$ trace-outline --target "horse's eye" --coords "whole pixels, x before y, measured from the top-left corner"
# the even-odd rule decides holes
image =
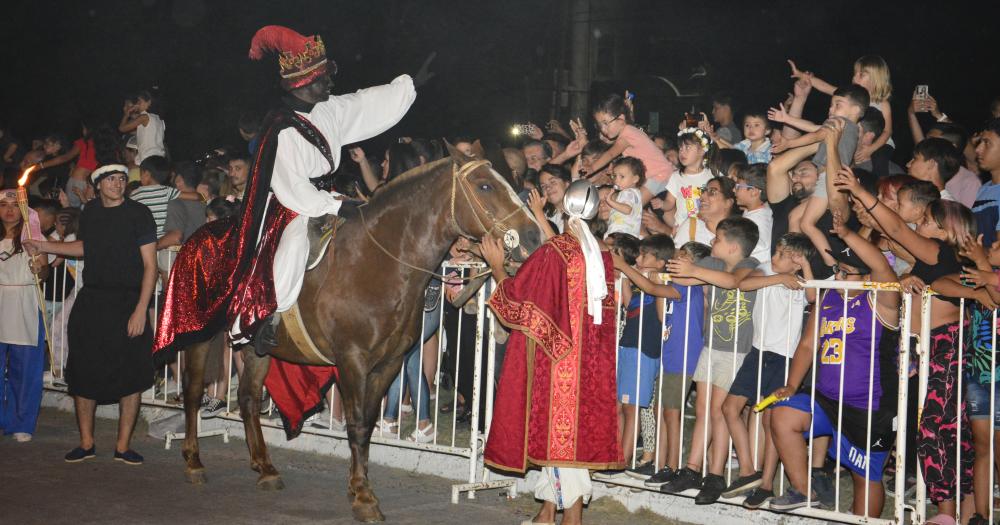
[[[483,183],[479,188],[480,191],[487,192],[492,191],[493,189],[492,185],[491,185],[487,183]]]

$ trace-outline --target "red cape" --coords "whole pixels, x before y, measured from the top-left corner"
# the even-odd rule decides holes
[[[559,466],[598,469],[624,468],[623,454],[617,435],[615,316],[612,260],[607,253],[603,254],[608,295],[603,304],[603,324],[594,326],[592,316],[587,313],[585,296],[586,280],[583,254],[578,241],[570,235],[564,234],[551,239],[530,256],[514,277],[503,280],[492,295],[490,305],[500,320],[512,330],[503,363],[490,432],[485,449],[485,463],[504,470],[523,472],[530,466]]]
[[[221,330],[228,330],[239,316],[242,337],[254,334],[262,322],[277,309],[273,281],[273,260],[283,230],[296,214],[281,205],[269,192],[279,132],[291,127],[322,152],[331,166],[335,166],[326,139],[306,118],[286,108],[270,112],[265,123],[265,132],[258,148],[239,217],[207,223],[186,241],[172,267],[154,342],[153,353],[175,345],[182,349],[197,342],[206,341]],[[335,367],[299,365],[273,359],[265,383],[285,424],[286,435],[291,438],[300,433],[303,420],[321,407],[322,399],[336,374]]]

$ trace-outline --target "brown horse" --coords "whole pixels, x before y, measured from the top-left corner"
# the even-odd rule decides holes
[[[380,521],[384,519],[367,477],[370,438],[386,391],[400,369],[404,355],[420,336],[423,296],[431,275],[413,268],[437,269],[455,240],[461,236],[479,239],[488,234],[507,237],[511,259],[522,260],[541,244],[541,231],[509,185],[489,164],[463,155],[449,145],[450,157],[407,172],[376,193],[359,218],[356,213],[341,226],[327,254],[317,267],[307,273],[298,302],[305,326],[324,358],[337,364],[352,459],[348,491],[354,516],[359,521]],[[272,356],[260,357],[250,348],[243,352],[245,367],[239,382],[238,397],[253,469],[259,473],[258,489],[280,489],[284,485],[270,460],[259,422],[261,390]],[[189,482],[205,483],[204,467],[198,455],[197,424],[208,346],[204,343],[188,347],[185,372],[186,439],[182,448]],[[273,357],[299,364],[318,365],[330,364],[299,351],[281,325],[276,333],[279,345],[270,352]],[[478,141],[473,149],[478,159],[487,158]]]

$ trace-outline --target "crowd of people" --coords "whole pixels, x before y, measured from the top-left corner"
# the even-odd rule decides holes
[[[832,506],[836,479],[821,454],[809,458],[807,444],[824,449],[852,474],[855,515],[881,516],[887,477],[906,471],[908,487],[918,467],[940,515],[956,518],[957,494],[970,499],[968,523],[985,523],[992,497],[990,444],[1000,421],[1000,403],[990,403],[995,379],[992,316],[1000,297],[1000,99],[993,102],[991,118],[982,127],[954,123],[925,89],[914,90],[903,118],[893,118],[889,67],[881,57],[865,56],[854,62],[852,82],[837,87],[791,62],[792,92],[780,103],[738,113],[730,95],[714,96],[711,113],[685,114],[676,133],[648,134],[634,122],[634,96],[609,94],[591,110],[592,127],[579,120],[528,127],[521,147],[503,148],[503,171],[549,239],[566,231],[564,196],[572,181],[587,180],[597,187],[601,206],[589,229],[613,252],[614,268],[626,281],[620,301],[622,323],[617,359],[618,435],[629,469],[599,473],[604,480],[627,475],[667,494],[697,489],[696,504],[743,496],[744,507],[789,510],[808,505]],[[41,318],[60,319],[80,304],[75,292],[83,287],[80,238],[92,245],[98,227],[143,248],[120,269],[104,263],[96,278],[135,283],[136,330],[153,319],[151,299],[144,296],[146,246],[155,247],[157,279],[166,280],[173,251],[207,222],[238,214],[251,169],[262,118],[246,113],[237,125],[248,145],[217,150],[193,162],[171,157],[155,93],[141,92],[127,99],[118,128],[85,122],[72,143],[55,133],[21,145],[3,130],[4,188],[14,188],[17,175],[34,165],[28,193],[49,255],[33,256],[15,191],[0,192],[0,387],[0,428],[24,442],[32,437],[39,406],[45,345],[67,339],[54,321],[48,343]],[[445,334],[428,330],[407,356],[404,376],[392,386],[380,426],[389,433],[398,430],[397,397],[419,420],[410,439],[427,443],[435,433],[428,406],[437,377],[438,337],[449,339],[444,359],[469,358],[455,328],[471,312],[459,281],[444,281],[427,289],[424,326],[437,327],[443,314]],[[374,157],[360,144],[349,145],[338,176],[341,191],[364,200],[400,174],[446,155],[443,140],[404,137]],[[906,431],[915,462],[905,466],[892,463],[899,371],[910,372],[912,414]],[[918,334],[930,328],[930,368],[924,405],[916,407],[916,363],[898,362],[899,340]],[[80,213],[110,199],[103,188],[121,183],[124,198],[148,209],[151,225],[138,211],[125,229],[110,216]],[[910,326],[900,326],[902,294],[920,294],[933,288],[929,328],[915,315]],[[202,417],[222,412],[230,378],[220,372],[207,380]],[[897,282],[901,292],[858,289],[803,289],[806,280]],[[457,377],[457,417],[467,418],[474,385],[469,365],[465,376]],[[828,117],[818,124],[802,118],[809,97],[829,99]],[[471,260],[478,248],[461,238],[450,252],[454,263]],[[896,151],[893,140],[906,126],[913,137],[912,154]],[[127,462],[141,462],[124,437],[115,451]],[[454,135],[449,142],[471,156],[475,138]],[[684,438],[682,411],[694,410],[693,439]],[[48,290],[41,312],[32,286],[37,275]],[[725,483],[731,441],[739,472]],[[791,485],[779,496],[775,488],[780,464]],[[116,242],[107,242],[95,257],[116,258]],[[773,393],[779,401],[758,413],[752,406]],[[93,454],[92,442],[73,452],[75,461]],[[59,359],[46,365],[58,379],[65,364]],[[89,393],[96,399],[120,398],[116,390]],[[335,426],[344,424],[335,405]],[[159,380],[179,377],[174,369]]]

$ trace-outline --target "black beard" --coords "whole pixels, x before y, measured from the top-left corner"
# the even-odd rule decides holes
[[[810,196],[814,192],[806,190],[804,186],[800,186],[797,188],[793,187],[790,192],[793,197],[797,199],[802,200]]]

